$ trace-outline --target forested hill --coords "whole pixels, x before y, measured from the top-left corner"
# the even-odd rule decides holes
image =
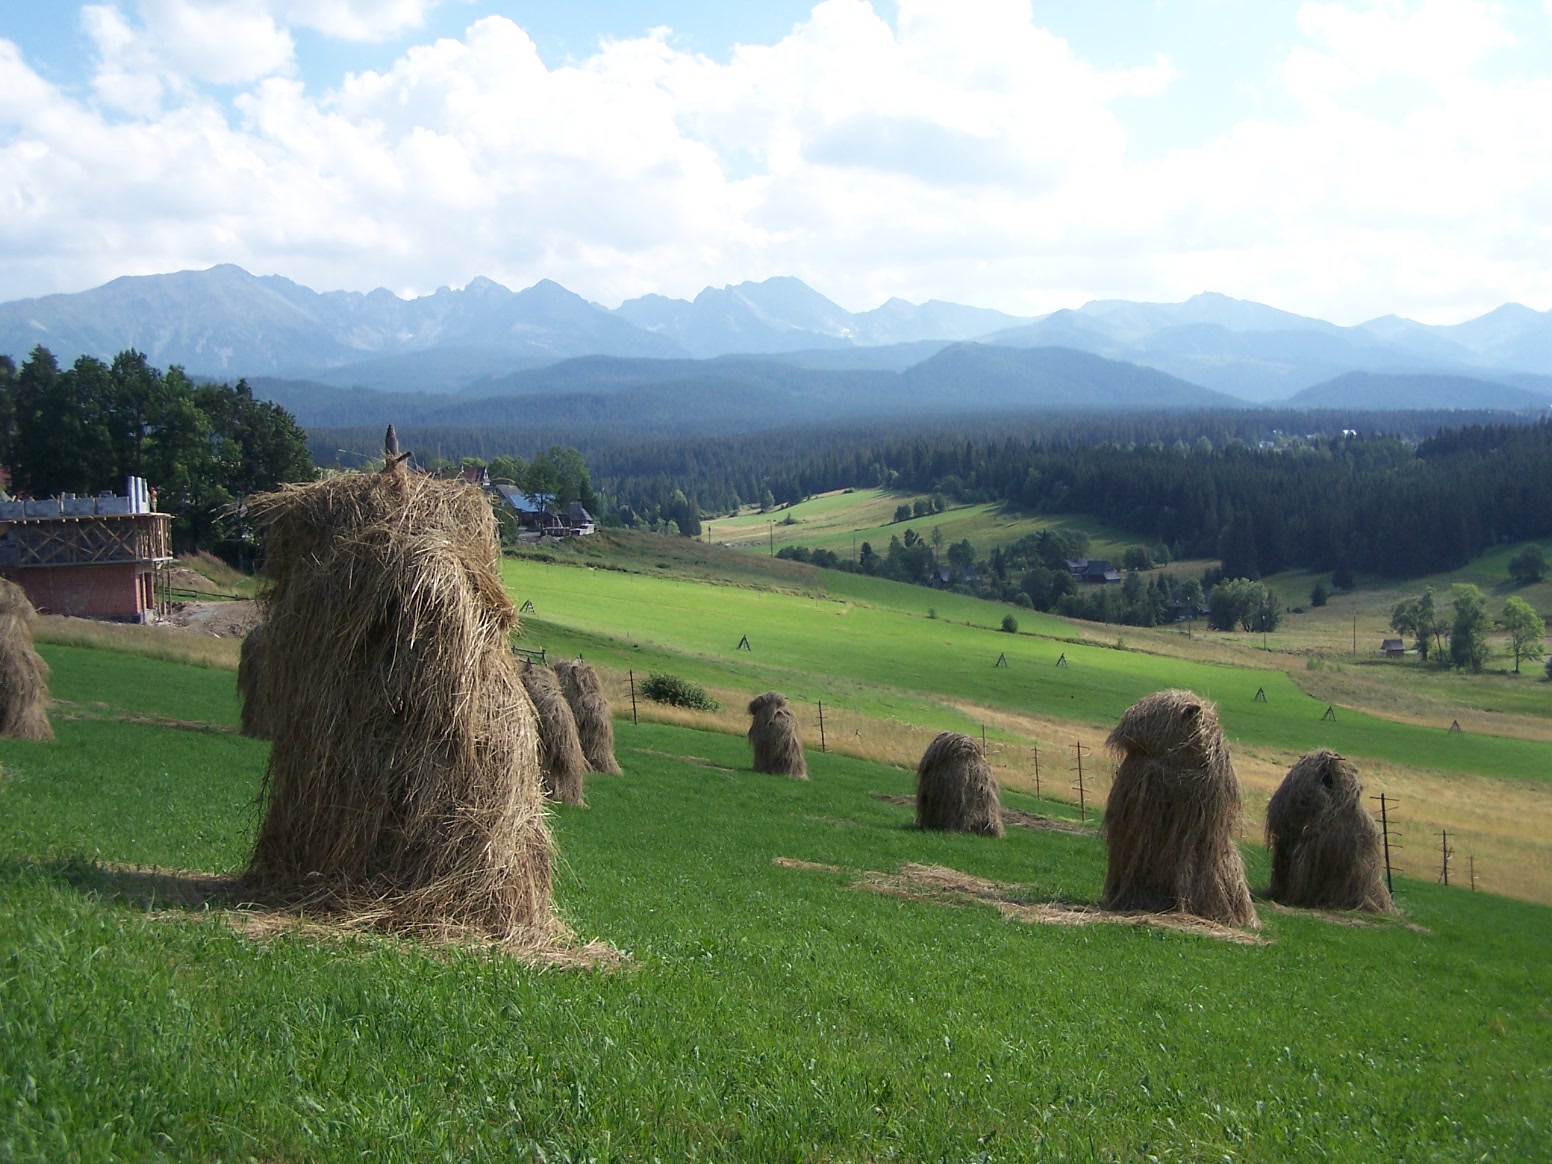
[[[986,422],[967,421],[956,431],[923,438],[900,431],[825,435],[802,431],[748,438],[600,450],[590,458],[600,489],[640,512],[649,512],[678,489],[709,514],[770,491],[779,503],[835,488],[881,485],[968,502],[1003,502],[1016,511],[1091,514],[1127,530],[1143,541],[1166,544],[1177,557],[1222,558],[1227,576],[1254,578],[1296,565],[1331,571],[1341,564],[1390,576],[1413,576],[1458,566],[1501,541],[1552,536],[1552,422],[1458,425],[1460,414],[1239,413],[1048,418],[999,421],[1000,435]]]

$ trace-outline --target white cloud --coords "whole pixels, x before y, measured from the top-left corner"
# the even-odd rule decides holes
[[[1100,70],[1035,23],[1021,0],[901,0],[893,27],[862,0],[827,0],[778,44],[739,46],[724,63],[675,49],[666,31],[609,43],[578,64],[549,69],[517,23],[494,16],[317,95],[294,80],[290,30],[304,20],[333,36],[381,37],[425,17],[416,0],[301,5],[280,0],[145,0],[135,23],[106,5],[85,10],[100,58],[96,103],[82,103],[46,83],[0,41],[0,297],[90,285],[121,274],[231,261],[327,287],[427,289],[485,274],[517,286],[548,276],[604,302],[652,290],[684,295],[708,284],[792,272],[851,307],[870,307],[890,295],[940,297],[1036,312],[1098,296],[1179,297],[1210,288],[1349,319],[1392,310],[1449,318],[1511,298],[1552,303],[1552,125],[1552,81],[1483,79],[1484,63],[1507,36],[1491,8],[1461,0],[1306,5],[1280,77],[1303,111],[1285,120],[1246,121],[1207,146],[1137,163],[1112,105],[1118,96],[1167,96],[1175,68],[1164,58],[1140,69]],[[1402,116],[1370,117],[1359,98],[1402,77],[1412,94]],[[194,78],[244,86],[230,106],[209,95]]]
[[[424,26],[427,13],[439,4],[440,0],[271,0],[268,6],[276,16],[292,26],[314,29],[327,36],[356,41],[379,41]]]

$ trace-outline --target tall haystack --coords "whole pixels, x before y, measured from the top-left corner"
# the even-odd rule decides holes
[[[752,721],[747,734],[754,756],[752,765],[753,771],[792,777],[799,780],[808,780],[808,774],[796,717],[784,696],[776,692],[768,692],[756,697],[748,706]]]
[[[579,659],[574,661],[557,661],[554,666],[561,688],[573,712],[582,748],[591,769],[600,773],[619,774],[621,769],[616,759],[611,711],[597,672],[590,664]]]
[[[37,741],[53,740],[54,735],[47,716],[49,668],[33,648],[32,627],[36,612],[22,587],[0,578],[0,736]]]
[[[262,596],[264,660],[257,688],[270,715],[274,741],[266,775],[263,820],[247,870],[253,891],[404,930],[481,935],[511,945],[539,943],[557,932],[551,896],[551,844],[543,806],[535,719],[506,638],[518,617],[500,583],[495,520],[488,502],[476,487],[408,474],[391,442],[387,468],[376,474],[349,473],[267,494],[251,503],[266,532],[267,592]]]
[[[1229,925],[1254,925],[1257,921],[1235,836],[1241,810],[1241,789],[1214,707],[1189,691],[1169,690],[1146,697],[1128,709],[1106,742],[1121,758],[1107,802],[1104,826],[1109,853],[1103,903],[1108,909],[1158,912],[1178,911]]]
[[[926,750],[918,766],[916,803],[918,828],[970,832],[992,837],[1003,837],[1004,831],[997,784],[978,743],[964,734],[946,732],[937,736]]]
[[[1355,765],[1333,751],[1322,749],[1301,755],[1275,792],[1267,807],[1266,840],[1272,855],[1270,898],[1285,904],[1317,908],[1392,911],[1395,907],[1385,882],[1381,831],[1362,801],[1362,787]]]
[[[265,663],[262,624],[249,631],[242,643],[237,674],[237,685],[241,706],[241,734],[258,739],[271,739],[271,727],[259,679]]]
[[[583,803],[584,778],[588,770],[588,763],[580,742],[576,721],[554,672],[544,667],[536,667],[530,662],[523,667],[520,677],[537,713],[541,777],[545,796],[554,801],[576,805]]]

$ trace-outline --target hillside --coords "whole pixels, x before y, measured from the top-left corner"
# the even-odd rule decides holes
[[[1491,408],[1518,411],[1546,407],[1552,394],[1476,378],[1425,374],[1384,374],[1364,372],[1352,372],[1296,393],[1287,403],[1293,407],[1322,408],[1361,408],[1383,410]]]

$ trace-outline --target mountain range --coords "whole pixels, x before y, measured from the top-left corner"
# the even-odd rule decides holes
[[[824,414],[875,400],[865,385],[888,384],[889,407],[913,409],[918,398],[942,407],[1192,407],[1281,401],[1303,407],[1532,408],[1552,400],[1552,314],[1511,303],[1465,323],[1438,327],[1389,316],[1346,327],[1209,292],[1175,304],[1105,300],[1031,319],[937,300],[917,305],[895,298],[870,311],[851,313],[793,277],[705,289],[691,301],[649,294],[607,310],[547,279],[518,292],[485,278],[408,300],[386,290],[317,292],[279,276],[257,276],[225,264],[208,270],[121,278],[93,290],[0,304],[0,351],[19,359],[40,343],[66,363],[83,353],[105,358],[133,346],[159,365],[180,364],[195,376],[262,379],[268,390],[294,397],[305,383],[318,412],[338,404],[328,388],[471,398],[537,394],[584,398],[674,384],[776,384]],[[824,392],[854,392],[847,402],[822,402]],[[1101,361],[1080,366],[1079,352]]]

